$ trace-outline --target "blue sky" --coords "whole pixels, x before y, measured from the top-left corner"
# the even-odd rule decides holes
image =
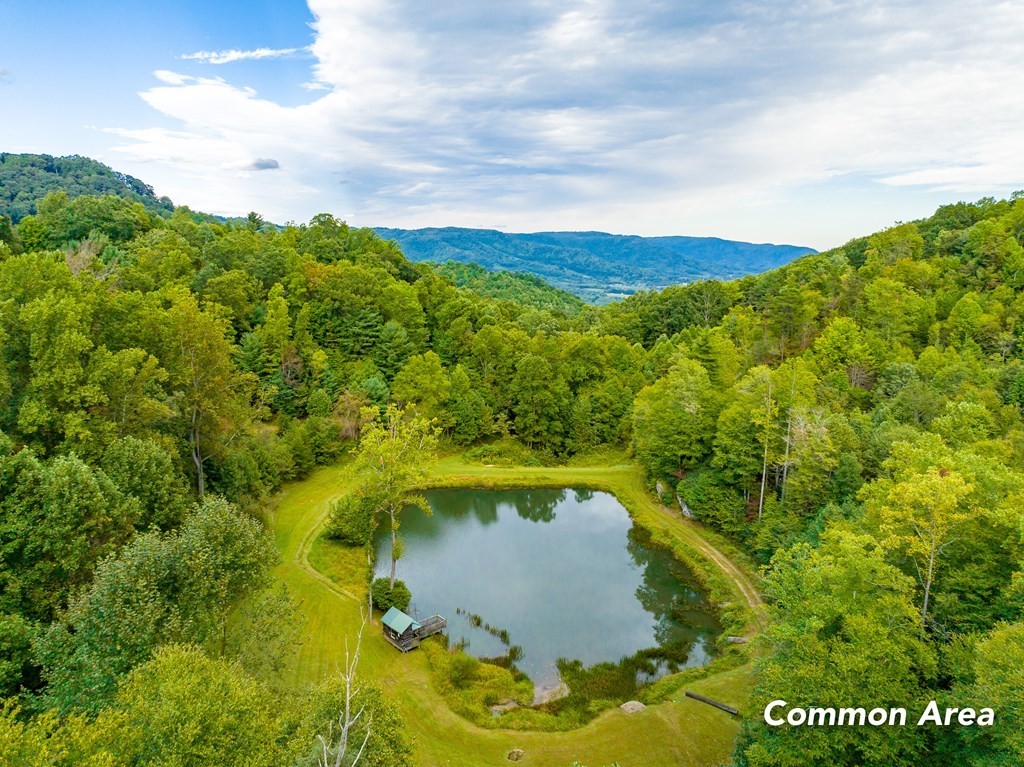
[[[146,180],[177,203],[224,215],[257,210],[271,221],[304,221],[325,210],[358,225],[487,227],[516,231],[596,229],[621,233],[703,235],[828,247],[893,223],[926,215],[942,202],[1007,195],[1024,184],[1024,2],[795,0],[788,2],[621,0],[524,0],[489,3],[395,0],[328,0],[257,2],[0,2],[0,150],[89,155]]]

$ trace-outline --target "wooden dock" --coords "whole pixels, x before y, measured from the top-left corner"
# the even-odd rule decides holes
[[[422,623],[414,620],[404,613],[393,607],[382,619],[384,637],[394,646],[404,653],[418,648],[422,640],[432,635],[442,632],[446,628],[447,622],[445,618],[437,614],[426,619]]]
[[[422,639],[435,634],[439,633],[445,629],[447,623],[446,618],[437,614],[426,619],[414,631],[414,636],[418,639]]]

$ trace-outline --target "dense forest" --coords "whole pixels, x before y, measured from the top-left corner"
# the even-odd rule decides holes
[[[139,202],[152,212],[169,213],[173,211],[173,203],[166,197],[157,197],[151,186],[132,176],[113,170],[109,167],[92,159],[80,156],[55,157],[46,155],[0,153],[0,214],[6,214],[16,223],[26,216],[36,213],[36,202],[50,192],[63,191],[70,196],[115,194]]]
[[[434,270],[439,274],[452,280],[457,287],[467,288],[483,296],[514,301],[521,305],[571,316],[579,314],[587,306],[583,300],[570,293],[554,287],[533,274],[507,271],[492,271],[478,264],[449,261],[434,266]]]
[[[306,225],[274,227],[253,213],[245,222],[219,222],[182,208],[159,213],[124,195],[72,196],[55,191],[17,222],[0,218],[0,692],[0,754],[15,764],[140,764],[172,752],[202,722],[206,764],[315,764],[318,741],[344,701],[339,682],[299,695],[274,688],[292,601],[267,586],[273,549],[255,516],[277,487],[339,457],[360,433],[367,406],[397,404],[433,420],[445,443],[552,464],[595,451],[625,448],[643,465],[665,500],[726,535],[762,565],[771,623],[760,640],[759,682],[751,712],[780,697],[793,705],[923,706],[928,700],[996,709],[997,725],[989,728],[767,728],[756,716],[747,722],[735,756],[738,765],[1018,765],[1024,758],[1024,423],[1024,293],[1024,198],[944,206],[929,219],[897,226],[758,276],[727,282],[703,281],[636,295],[602,309],[580,306],[527,281],[486,287],[482,275],[441,270],[406,260],[395,243],[322,214]],[[369,686],[361,694],[376,713],[370,764],[405,764],[409,751],[386,699]],[[262,593],[239,619],[227,620],[242,594]]]

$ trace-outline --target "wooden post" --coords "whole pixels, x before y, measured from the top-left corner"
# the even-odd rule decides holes
[[[694,699],[707,704],[724,711],[734,716],[739,716],[739,711],[735,708],[708,698],[690,691],[686,691],[685,695],[690,698]]]

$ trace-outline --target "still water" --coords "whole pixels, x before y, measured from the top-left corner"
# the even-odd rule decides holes
[[[447,618],[450,642],[466,641],[466,651],[479,657],[501,656],[509,649],[498,637],[472,622],[472,614],[495,629],[508,631],[509,644],[521,647],[524,654],[517,664],[541,690],[558,685],[557,658],[577,659],[587,666],[604,661],[616,662],[641,650],[660,648],[670,650],[678,668],[707,664],[720,628],[708,607],[706,596],[690,571],[662,548],[647,544],[643,529],[635,528],[626,510],[612,494],[570,489],[523,489],[515,490],[443,489],[424,493],[434,511],[431,517],[413,508],[402,513],[400,532],[406,549],[398,564],[398,578],[405,581],[414,596],[408,612],[420,619],[438,613]],[[385,524],[376,533],[377,576],[390,574],[390,542]]]

